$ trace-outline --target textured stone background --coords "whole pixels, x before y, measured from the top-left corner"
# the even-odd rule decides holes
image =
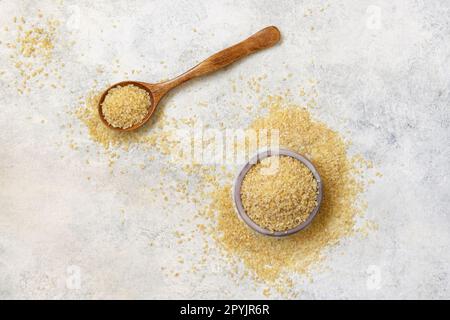
[[[61,71],[66,89],[33,89],[30,95],[18,96],[11,84],[17,74],[8,58],[10,50],[0,45],[0,70],[6,71],[0,78],[0,147],[0,298],[262,298],[262,287],[245,280],[238,285],[222,273],[229,267],[218,258],[195,274],[186,273],[177,261],[180,256],[189,262],[202,243],[194,241],[187,247],[177,246],[173,233],[181,217],[187,217],[196,211],[187,203],[164,213],[160,203],[143,199],[140,185],[151,185],[159,166],[144,172],[129,167],[125,160],[118,165],[129,171],[127,175],[109,176],[106,156],[91,157],[92,166],[86,166],[84,156],[70,149],[61,122],[77,125],[78,121],[63,112],[77,104],[78,97],[85,95],[96,76],[101,84],[121,80],[124,72],[136,68],[144,68],[138,79],[154,81],[178,74],[215,51],[242,39],[266,25],[278,25],[283,35],[282,44],[239,63],[226,71],[188,84],[168,97],[165,104],[171,116],[186,116],[189,105],[201,120],[218,126],[217,113],[227,119],[229,102],[253,103],[247,95],[235,97],[229,79],[269,75],[264,85],[273,93],[289,89],[296,90],[311,79],[317,79],[318,105],[314,115],[353,139],[352,152],[358,152],[374,162],[383,176],[366,194],[369,205],[366,215],[380,226],[366,238],[351,237],[327,252],[326,271],[313,273],[313,283],[299,277],[294,285],[304,298],[450,298],[450,164],[450,37],[450,1],[432,1],[95,1],[24,1],[0,0],[0,42],[9,37],[3,30],[13,16],[36,16],[37,9],[62,21],[61,33],[69,41],[77,41],[71,52],[55,52],[67,65]],[[120,74],[112,74],[110,61],[120,59]],[[180,278],[167,275],[160,270],[163,266],[181,273]],[[93,145],[85,133],[76,141],[80,146]],[[242,113],[242,126],[255,116]],[[79,288],[71,282],[79,273],[81,282]],[[200,102],[208,102],[208,108],[193,108]],[[107,70],[101,77],[95,72],[99,66]],[[145,155],[137,153],[126,156],[145,159]],[[288,81],[282,81],[290,72],[294,76]]]

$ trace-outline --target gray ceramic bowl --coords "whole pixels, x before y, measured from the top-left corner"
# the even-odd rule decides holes
[[[323,184],[320,175],[312,163],[307,159],[305,157],[290,150],[284,149],[278,149],[276,150],[267,150],[259,152],[244,165],[235,180],[233,190],[233,199],[238,216],[253,230],[264,235],[276,237],[281,237],[291,235],[304,229],[309,226],[317,214],[321,205],[323,196]],[[252,166],[253,166],[263,159],[272,156],[276,156],[278,155],[289,156],[296,159],[304,164],[311,171],[317,182],[318,188],[317,205],[310,214],[307,220],[294,228],[284,231],[277,231],[273,232],[263,228],[256,224],[246,213],[243,207],[241,196],[241,190],[243,179]]]

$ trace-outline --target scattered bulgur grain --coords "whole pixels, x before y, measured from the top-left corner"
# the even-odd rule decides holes
[[[347,154],[347,144],[339,133],[331,129],[324,123],[312,119],[307,109],[300,106],[290,104],[280,97],[274,97],[265,103],[269,109],[269,114],[254,120],[250,127],[255,130],[263,130],[278,129],[280,134],[280,146],[306,156],[314,163],[323,180],[324,196],[320,212],[308,228],[287,238],[277,239],[256,234],[240,221],[235,211],[231,195],[231,183],[214,186],[211,195],[211,203],[206,213],[211,220],[210,236],[216,240],[231,264],[238,265],[243,264],[253,277],[265,283],[271,283],[278,292],[286,289],[285,282],[290,279],[292,273],[309,274],[312,267],[324,259],[325,249],[336,244],[343,238],[354,232],[355,220],[361,210],[357,200],[359,195],[363,190],[363,186],[357,178],[361,174],[355,174],[355,168],[352,162],[352,157]]]
[[[348,145],[339,133],[335,132],[325,124],[311,119],[308,109],[286,102],[285,98],[273,97],[259,105],[251,106],[251,110],[257,112],[269,110],[269,115],[254,120],[250,127],[255,130],[274,129],[280,130],[280,143],[284,147],[305,155],[314,162],[324,181],[324,200],[320,213],[310,227],[300,233],[284,239],[273,239],[256,234],[247,228],[237,217],[230,194],[233,170],[222,173],[213,166],[192,163],[182,168],[182,175],[177,181],[176,192],[180,198],[198,208],[198,212],[194,215],[196,232],[192,232],[196,238],[200,234],[209,245],[205,246],[199,257],[200,261],[191,270],[196,273],[203,268],[207,268],[217,249],[222,249],[227,261],[230,265],[228,269],[235,280],[239,281],[250,276],[282,295],[294,297],[301,291],[291,279],[297,279],[297,273],[308,275],[312,267],[324,259],[327,249],[355,231],[355,220],[361,209],[357,201],[359,193],[364,190],[358,179],[362,173],[354,171],[354,164],[346,149]],[[97,110],[99,93],[91,94],[86,104],[77,109],[76,113],[89,131],[91,139],[107,148],[127,150],[132,145],[154,149],[164,155],[171,155],[178,150],[168,143],[167,117],[157,113],[150,121],[156,121],[151,128],[135,132],[123,133],[108,129],[100,121]],[[152,196],[169,187],[161,182],[148,190]],[[174,240],[179,244],[189,241],[191,236],[186,235],[182,238]],[[145,158],[153,161],[161,158],[151,155]],[[216,239],[217,247],[212,245],[211,239]],[[163,177],[165,167],[160,172]],[[255,149],[248,152],[253,155]],[[309,97],[309,88],[306,93]]]
[[[115,127],[125,129],[141,122],[148,113],[151,103],[151,99],[149,93],[143,89],[133,85],[129,85],[125,86],[118,86],[109,90],[102,104],[102,110],[105,118],[109,124]]]
[[[242,203],[247,215],[257,224],[263,228],[270,231],[286,231],[294,228],[304,222],[317,205],[317,201],[318,185],[311,171],[302,163],[296,159],[288,156],[273,156],[261,160],[260,162],[250,168],[243,180],[241,191],[241,197]],[[265,173],[264,168],[276,168],[272,174]]]
[[[61,57],[53,55],[57,44],[61,46],[63,42],[58,43],[61,39],[58,38],[60,22],[53,18],[43,19],[41,14],[36,18],[31,18],[29,22],[22,17],[13,17],[15,33],[14,37],[11,41],[5,45],[14,53],[10,55],[11,62],[16,68],[21,80],[16,80],[14,84],[17,86],[18,92],[22,94],[30,92],[29,84],[33,84],[41,88],[43,87],[42,80],[42,76],[48,77],[48,72],[43,73],[44,69],[48,71],[52,64],[60,61]],[[52,72],[57,78],[59,75],[59,70],[53,70]]]

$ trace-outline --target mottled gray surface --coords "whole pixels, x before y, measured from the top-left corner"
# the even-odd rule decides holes
[[[138,79],[153,81],[178,74],[213,52],[237,41],[267,25],[276,24],[284,34],[281,45],[252,57],[221,73],[189,84],[167,98],[167,112],[176,118],[195,114],[204,122],[216,126],[234,112],[224,107],[232,101],[248,104],[256,101],[248,95],[235,97],[229,81],[243,75],[248,78],[269,75],[264,84],[270,94],[290,89],[296,93],[312,79],[317,80],[318,105],[313,114],[353,140],[352,150],[373,161],[383,176],[367,192],[367,217],[377,222],[380,227],[366,238],[354,237],[345,240],[328,252],[324,270],[313,274],[314,283],[298,277],[295,286],[304,298],[450,298],[450,164],[450,1],[446,1],[115,1],[29,1],[0,0],[0,41],[5,42],[10,35],[2,31],[14,15],[34,17],[38,8],[62,21],[61,31],[66,40],[77,42],[69,52],[55,52],[67,64],[61,71],[66,89],[33,89],[29,95],[18,96],[11,82],[18,76],[8,57],[11,51],[0,44],[0,100],[1,151],[0,162],[0,298],[262,298],[262,286],[245,279],[238,285],[222,274],[230,267],[218,256],[194,275],[183,271],[188,266],[176,262],[180,256],[189,262],[202,247],[199,239],[179,247],[173,233],[182,218],[187,218],[195,212],[192,204],[182,203],[166,209],[157,201],[150,201],[141,187],[157,181],[159,170],[142,170],[127,164],[127,159],[144,159],[147,155],[138,150],[124,155],[116,170],[129,170],[126,175],[110,176],[107,157],[95,154],[95,148],[85,132],[72,138],[60,127],[60,122],[78,124],[78,120],[63,112],[77,105],[78,96],[84,96],[96,78],[103,84],[120,80],[124,72],[136,68],[144,69]],[[68,148],[68,138],[75,140],[82,148],[91,144],[92,156]],[[255,115],[242,113],[236,126],[247,124]],[[114,58],[120,61],[120,74],[114,74],[109,62]],[[165,274],[160,267],[181,271],[180,278]],[[101,76],[95,71],[99,66],[107,70]],[[208,108],[198,108],[199,102],[208,102]],[[303,103],[302,98],[294,93],[294,100]],[[282,81],[289,73],[294,74],[289,81]]]

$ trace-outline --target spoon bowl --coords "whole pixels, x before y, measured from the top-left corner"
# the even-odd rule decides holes
[[[263,49],[271,47],[279,41],[281,36],[279,30],[274,26],[270,26],[263,29],[241,42],[223,50],[213,55],[186,72],[175,78],[164,82],[154,84],[137,81],[125,81],[117,83],[108,88],[102,95],[99,101],[98,110],[101,121],[109,128],[120,131],[130,131],[135,130],[141,127],[150,119],[157,107],[160,101],[169,91],[187,81],[216,71],[223,68],[244,57]],[[151,100],[151,105],[149,106],[148,113],[140,122],[130,127],[126,128],[115,127],[108,123],[102,110],[102,105],[110,89],[119,86],[134,85],[145,90],[150,94]]]
[[[105,90],[100,98],[98,105],[98,110],[100,117],[101,121],[109,128],[118,131],[132,131],[137,129],[144,125],[151,117],[155,110],[157,105],[154,95],[152,91],[152,86],[151,84],[135,81],[125,81],[114,84]],[[102,107],[104,101],[106,97],[110,90],[116,87],[121,86],[127,86],[129,85],[133,85],[148,92],[150,96],[151,103],[150,104],[147,115],[142,119],[142,121],[132,126],[127,128],[123,128],[112,126],[106,119],[103,112]]]

